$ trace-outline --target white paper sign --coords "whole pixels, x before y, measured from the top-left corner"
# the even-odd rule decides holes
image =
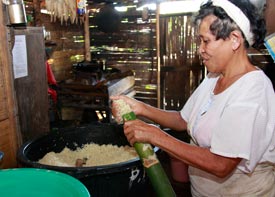
[[[15,41],[14,46],[12,51],[13,57],[13,66],[14,76],[15,80],[17,78],[24,77],[28,75],[27,54],[26,40],[26,36],[24,35],[16,35],[15,37]]]

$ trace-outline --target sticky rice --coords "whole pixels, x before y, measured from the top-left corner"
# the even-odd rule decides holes
[[[59,153],[51,152],[47,153],[43,158],[38,161],[39,163],[54,166],[71,167],[75,167],[75,163],[77,159],[85,159],[86,163],[82,166],[84,167],[99,166],[119,163],[127,161],[134,159],[138,156],[134,148],[129,146],[120,146],[108,144],[106,145],[100,145],[93,143],[84,145],[82,148],[77,148],[76,150],[72,150],[66,147]]]

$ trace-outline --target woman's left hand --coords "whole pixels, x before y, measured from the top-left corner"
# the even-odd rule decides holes
[[[154,125],[148,124],[140,120],[132,120],[130,121],[125,122],[124,127],[124,132],[129,142],[132,145],[132,147],[135,142],[140,142],[154,144],[154,140],[155,140],[157,136],[161,135],[162,131],[156,126]]]

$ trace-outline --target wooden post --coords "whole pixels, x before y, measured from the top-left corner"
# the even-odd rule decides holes
[[[157,52],[157,107],[160,108],[161,94],[161,82],[160,78],[161,74],[160,55],[160,21],[159,17],[160,9],[159,3],[157,3],[156,16],[156,36]]]
[[[39,0],[33,0],[34,14],[35,18],[34,19],[34,26],[41,26],[43,25],[41,21],[40,2]]]
[[[90,39],[89,24],[89,11],[87,11],[86,15],[85,13],[84,24],[84,29],[85,45],[85,60],[87,61],[91,61],[90,43]]]
[[[17,167],[17,163],[16,156],[18,147],[21,145],[21,136],[19,131],[19,127],[17,121],[16,114],[17,110],[15,102],[15,96],[13,80],[12,61],[11,55],[10,46],[8,42],[10,40],[7,35],[10,35],[10,29],[6,26],[7,18],[7,11],[4,4],[0,1],[0,55],[0,140],[0,150],[5,154],[3,159],[0,165],[0,169],[5,168],[12,168]]]

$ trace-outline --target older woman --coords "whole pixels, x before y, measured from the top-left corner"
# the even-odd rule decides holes
[[[275,154],[275,97],[271,82],[268,78],[256,65],[252,65],[247,55],[247,48],[251,46],[256,47],[263,42],[265,31],[264,21],[257,13],[254,6],[247,0],[213,0],[203,5],[195,19],[198,29],[198,34],[200,41],[199,51],[204,64],[209,73],[204,80],[191,96],[180,112],[161,110],[132,99],[122,96],[115,97],[111,99],[122,99],[129,104],[137,115],[146,117],[159,124],[180,131],[187,130],[192,138],[192,143],[188,144],[178,140],[167,134],[158,128],[147,124],[139,120],[129,121],[124,124],[124,133],[131,144],[138,142],[147,142],[159,147],[165,151],[189,165],[189,173],[193,196],[275,196],[275,176],[274,172]]]

